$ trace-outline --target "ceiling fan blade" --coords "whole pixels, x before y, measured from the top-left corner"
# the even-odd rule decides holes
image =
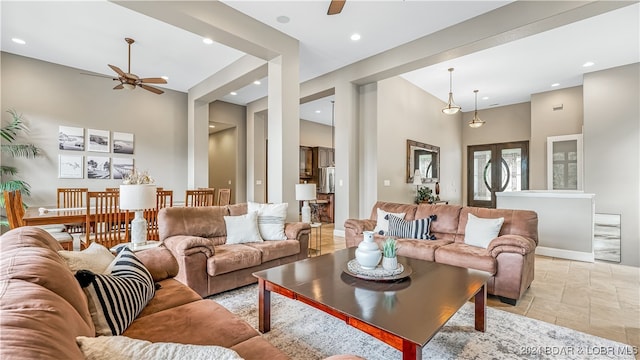
[[[345,4],[346,0],[332,0],[329,6],[327,13],[327,15],[332,15],[339,14],[342,10]]]
[[[153,92],[153,93],[160,94],[164,93],[165,92],[161,90],[154,87],[148,86],[149,85],[139,84],[140,87],[146,90]]]
[[[140,79],[141,84],[142,83],[146,83],[161,84],[167,84],[167,82],[165,79],[161,78],[144,78]]]
[[[115,80],[119,80],[116,78],[112,78],[114,77],[110,76],[99,74],[95,74],[82,72],[79,74],[85,75],[99,77],[107,78]]]
[[[114,90],[119,90],[124,88],[122,84],[119,84],[112,89]]]
[[[124,77],[125,75],[125,74],[121,69],[116,66],[108,64],[109,67],[114,71],[121,77]]]

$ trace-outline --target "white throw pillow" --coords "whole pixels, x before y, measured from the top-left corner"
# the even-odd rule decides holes
[[[100,274],[104,273],[115,257],[107,248],[102,245],[92,242],[89,247],[81,251],[72,251],[60,250],[59,253],[67,263],[72,272],[75,272],[82,269],[91,271]]]
[[[481,247],[486,249],[491,241],[498,236],[502,225],[504,221],[504,217],[490,219],[477,217],[470,213],[468,213],[468,218],[465,230],[465,234],[464,243],[474,246]]]
[[[377,221],[376,225],[374,229],[374,233],[380,235],[386,235],[389,230],[389,221],[386,215],[390,214],[395,216],[401,219],[404,219],[406,213],[391,213],[384,210],[377,208]]]
[[[287,213],[288,203],[272,204],[263,204],[252,202],[248,202],[248,212],[257,212],[258,216],[257,220],[259,229],[262,239],[267,240],[286,240],[287,238],[284,231]]]
[[[80,336],[75,338],[86,360],[127,360],[131,359],[142,360],[170,359],[191,360],[208,360],[212,359],[221,360],[242,360],[242,358],[233,350],[219,346],[211,345],[199,345],[183,344],[162,342],[154,343],[144,340],[134,339],[123,336],[110,336],[88,337]]]
[[[257,242],[262,242],[263,240],[260,234],[257,222],[257,212],[250,212],[245,215],[233,216],[224,216],[227,237],[226,244],[235,244]]]

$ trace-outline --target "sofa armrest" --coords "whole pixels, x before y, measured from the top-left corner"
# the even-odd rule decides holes
[[[306,223],[298,222],[294,222],[292,223],[285,223],[285,227],[284,229],[287,239],[293,239],[300,240],[302,235],[308,235],[310,232],[310,224]]]
[[[501,253],[506,252],[522,254],[523,256],[535,251],[536,244],[535,241],[529,238],[518,235],[502,235],[492,240],[488,246],[487,250],[493,257],[497,257]]]
[[[364,219],[347,219],[344,224],[345,230],[349,229],[356,235],[360,235],[364,231],[371,231],[375,228],[376,224],[376,220]]]
[[[197,253],[204,253],[207,258],[213,256],[215,252],[214,245],[212,241],[208,239],[196,236],[182,235],[177,235],[175,236],[171,236],[165,239],[163,243],[176,257],[181,256],[186,256]]]
[[[163,246],[140,251],[135,254],[150,272],[155,282],[157,282],[168,278],[175,277],[178,273],[178,264],[171,251]]]

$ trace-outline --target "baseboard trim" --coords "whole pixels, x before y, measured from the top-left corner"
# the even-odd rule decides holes
[[[594,252],[589,253],[562,249],[537,246],[535,253],[539,255],[547,256],[579,261],[595,263]]]
[[[334,236],[341,237],[345,237],[345,232],[344,230],[340,230],[334,229],[333,234]]]

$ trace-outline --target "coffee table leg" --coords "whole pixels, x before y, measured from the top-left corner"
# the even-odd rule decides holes
[[[259,330],[262,334],[270,331],[270,321],[271,303],[270,305],[271,292],[266,289],[264,279],[258,279],[259,285],[259,301],[258,305],[259,321]]]
[[[486,305],[487,293],[486,284],[484,284],[478,291],[475,296],[474,300],[475,304],[475,329],[482,332],[485,332],[486,324]]]
[[[403,347],[402,352],[402,359],[405,360],[422,360],[422,346],[416,344],[408,341],[407,340],[403,340],[402,347]]]

